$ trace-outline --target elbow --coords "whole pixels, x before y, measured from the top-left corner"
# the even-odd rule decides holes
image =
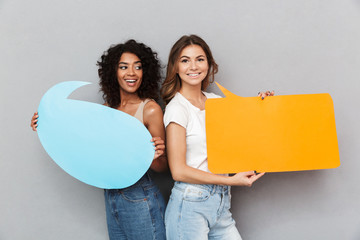
[[[174,181],[177,181],[184,182],[184,175],[180,172],[182,171],[171,171],[171,174]]]
[[[155,159],[157,160],[154,160],[150,167],[150,168],[156,172],[164,172],[168,170],[168,165],[166,159],[162,161],[159,159]]]
[[[172,173],[172,177],[174,181],[180,181],[181,183],[182,179],[179,175],[173,174]]]

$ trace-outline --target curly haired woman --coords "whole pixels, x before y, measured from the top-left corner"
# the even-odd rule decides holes
[[[135,117],[145,125],[153,137],[153,141],[155,146],[155,156],[150,168],[155,171],[160,172],[168,168],[166,156],[164,155],[165,147],[164,141],[165,137],[165,130],[163,120],[163,112],[159,105],[154,101],[158,99],[158,91],[161,78],[159,61],[157,58],[157,54],[144,44],[136,42],[135,40],[128,40],[127,42],[111,46],[101,57],[97,63],[100,80],[100,86],[103,93],[104,104],[112,108],[122,111]],[[132,186],[122,189],[105,189],[105,199],[107,222],[110,240],[125,239],[165,239],[164,215],[165,207],[165,202],[158,188],[152,181],[148,172],[137,182]],[[36,131],[38,114],[36,112],[31,121],[31,127]]]

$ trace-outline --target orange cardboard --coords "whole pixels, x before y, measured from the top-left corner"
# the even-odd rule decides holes
[[[206,125],[208,166],[210,171],[214,173],[234,173],[252,170],[260,172],[272,172],[295,171],[335,168],[340,165],[340,161],[336,131],[333,103],[330,94],[309,94],[276,96],[268,97],[263,100],[259,97],[241,97],[232,93],[217,83],[226,97],[206,100]]]

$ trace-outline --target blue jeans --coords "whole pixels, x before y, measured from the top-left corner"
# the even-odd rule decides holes
[[[105,200],[107,223],[110,240],[118,240],[122,239],[135,240],[166,240],[165,231],[164,220],[165,202],[158,188],[151,179],[147,172],[138,182],[128,188],[120,189],[106,189],[104,194],[105,196]]]
[[[185,240],[201,240],[212,239],[241,240],[240,235],[235,225],[235,222],[230,211],[230,186],[193,184],[181,182],[175,182],[166,211],[165,215],[166,235],[168,240],[176,240],[180,239]]]

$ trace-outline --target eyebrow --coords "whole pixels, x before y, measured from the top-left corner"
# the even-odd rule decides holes
[[[124,62],[119,62],[119,65],[122,64],[128,65],[130,63]],[[133,63],[136,64],[140,63],[141,65],[141,61],[137,61]]]
[[[181,56],[180,59],[183,58],[191,58],[189,56],[183,55],[185,56]],[[204,55],[200,55],[195,58],[204,57],[206,57]]]

